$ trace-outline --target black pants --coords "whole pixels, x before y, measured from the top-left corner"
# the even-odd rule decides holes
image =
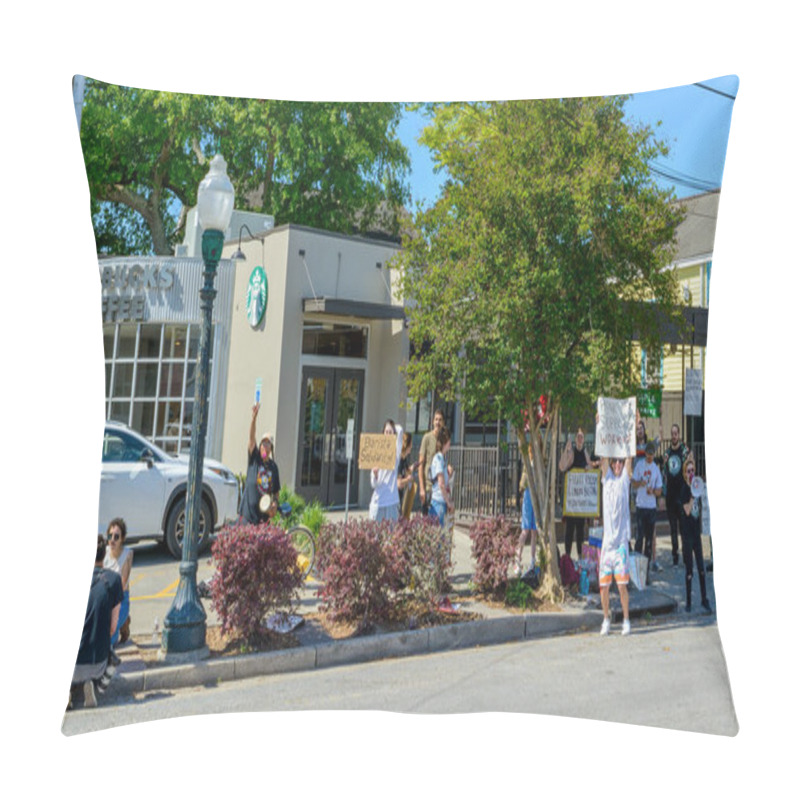
[[[691,608],[694,559],[697,561],[697,569],[701,595],[701,601],[705,603],[707,599],[706,584],[706,579],[701,536],[699,532],[688,533],[682,532],[681,537],[683,556],[686,574],[686,602],[687,610]]]
[[[673,564],[678,564],[678,544],[679,522],[682,511],[679,503],[673,502],[668,499],[667,504],[667,511],[669,524],[672,550]]]
[[[571,557],[571,550],[574,538],[577,548],[577,554],[576,558],[580,559],[582,556],[582,548],[584,540],[584,532],[585,518],[579,517],[566,517],[565,544],[565,552],[567,556]]]
[[[637,508],[637,518],[638,526],[634,549],[638,553],[643,553],[650,560],[654,555],[652,545],[656,519],[657,510],[648,508]]]

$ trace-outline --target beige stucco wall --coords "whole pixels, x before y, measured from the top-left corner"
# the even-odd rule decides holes
[[[399,248],[390,244],[336,235],[297,226],[283,226],[268,233],[261,239],[241,243],[247,260],[236,264],[224,421],[222,461],[237,472],[245,472],[248,431],[256,377],[263,379],[262,400],[257,432],[273,431],[282,484],[295,487],[303,365],[365,370],[363,431],[377,431],[388,416],[404,425],[405,386],[398,367],[408,356],[408,339],[401,321],[383,321],[315,314],[307,318],[368,327],[368,355],[366,360],[302,355],[303,298],[319,297],[377,303],[400,303],[386,285],[391,283],[391,270],[386,266]],[[266,317],[259,329],[253,330],[247,321],[245,302],[248,280],[254,267],[264,266],[268,279],[269,294]],[[359,502],[367,505],[371,493],[368,472],[360,475]],[[223,255],[230,258],[237,243],[227,243]]]

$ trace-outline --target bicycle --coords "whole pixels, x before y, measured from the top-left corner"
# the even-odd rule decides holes
[[[308,528],[300,523],[288,529],[287,533],[297,553],[297,560],[302,572],[304,582],[312,570],[315,562],[316,548],[314,536]],[[292,506],[288,503],[278,505],[278,511],[285,520],[291,516]]]

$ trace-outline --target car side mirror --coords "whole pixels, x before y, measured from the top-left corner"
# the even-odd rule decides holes
[[[148,449],[144,449],[140,456],[140,461],[144,461],[147,465],[148,469],[152,468],[154,464],[154,455],[152,451]]]

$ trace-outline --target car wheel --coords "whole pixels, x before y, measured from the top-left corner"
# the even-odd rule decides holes
[[[167,518],[166,543],[168,550],[174,558],[178,559],[182,557],[183,540],[186,524],[186,497],[183,496],[174,504]],[[208,502],[204,496],[201,500],[201,506],[198,535],[198,554],[202,553],[209,541],[211,531],[213,527],[213,515]]]

